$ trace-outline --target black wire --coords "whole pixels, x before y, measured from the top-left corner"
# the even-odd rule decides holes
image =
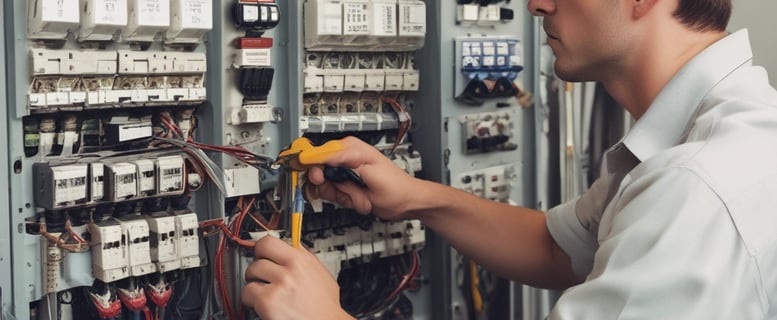
[[[209,280],[203,281],[201,289],[202,295],[204,297],[210,301],[210,305],[209,307],[212,311],[217,309],[215,298],[216,295],[213,277],[210,266],[212,266],[211,256],[209,247],[208,243],[209,239],[202,237],[204,244],[204,248],[206,255],[207,262],[207,266],[203,267],[204,278]],[[213,294],[213,297],[211,298],[210,294]]]

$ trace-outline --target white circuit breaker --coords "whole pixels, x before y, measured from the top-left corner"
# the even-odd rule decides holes
[[[178,239],[176,236],[176,221],[175,217],[165,214],[159,214],[157,215],[146,215],[145,217],[150,231],[151,257],[152,262],[156,264],[158,271],[163,273],[173,270],[179,269],[181,265],[181,261],[178,254]]]
[[[171,0],[171,25],[166,34],[165,42],[170,43],[200,43],[205,33],[213,28],[213,14],[212,9],[213,7],[212,0]]]
[[[78,35],[79,41],[107,41],[112,40],[119,30],[127,25],[128,17],[128,7],[127,0],[81,0],[81,23]]]
[[[129,277],[128,259],[126,250],[127,240],[122,231],[122,227],[118,221],[112,220],[104,221],[90,224],[88,229],[91,236],[91,241],[90,245],[92,254],[92,272],[95,277],[105,282],[111,282]]]
[[[156,192],[156,181],[157,183],[154,161],[149,159],[141,159],[133,161],[137,169],[137,195],[143,197],[154,195]]]
[[[89,164],[89,182],[90,196],[89,201],[92,202],[98,201],[103,199],[104,195],[105,182],[104,181],[104,165],[99,162],[94,162]]]
[[[27,1],[29,6],[28,10],[29,14],[28,25],[28,36],[33,39],[65,39],[69,32],[73,32],[78,28],[79,22],[79,0],[40,0],[36,1]]]
[[[138,192],[137,181],[137,170],[134,164],[126,162],[118,163],[106,164],[106,195],[108,200],[113,201],[118,201],[125,200],[136,197]]]
[[[35,174],[34,186],[36,203],[40,206],[49,209],[56,209],[87,202],[87,164],[79,164],[56,166],[52,167],[45,163],[37,163],[32,167]]]
[[[126,27],[123,31],[123,38],[127,41],[142,41],[149,42],[155,40],[158,34],[167,30],[170,26],[171,11],[170,10],[170,0],[129,0],[128,6],[129,10],[128,22]]]
[[[176,156],[165,156],[156,158],[155,163],[157,184],[157,191],[159,195],[177,195],[183,193],[184,189],[184,183],[183,174],[185,171],[185,166],[183,158],[180,156],[174,155]]]
[[[155,265],[151,262],[151,258],[149,234],[149,226],[145,219],[138,217],[124,217],[118,219],[122,230],[122,234],[127,242],[125,247],[129,271],[129,276],[139,276],[151,273],[156,271]]]
[[[175,215],[175,225],[176,229],[175,234],[178,244],[178,253],[181,264],[181,269],[187,269],[200,266],[198,229],[199,225],[198,219],[196,213],[188,213]]]

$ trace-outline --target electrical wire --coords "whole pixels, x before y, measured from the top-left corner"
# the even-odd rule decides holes
[[[219,246],[216,253],[215,260],[215,276],[219,290],[221,301],[222,307],[225,311],[229,320],[235,320],[230,302],[224,278],[226,277],[223,264],[224,252],[226,245],[226,236],[222,234],[219,241]]]
[[[40,235],[41,235],[58,247],[64,250],[76,253],[85,252],[89,250],[89,243],[83,239],[74,232],[72,232],[72,228],[67,227],[70,224],[66,224],[67,233],[62,233],[58,236],[48,232],[46,228],[46,223],[40,223],[28,222],[25,224],[29,225],[38,226]],[[68,239],[74,239],[77,243],[69,243]]]
[[[390,150],[389,156],[393,155],[396,149],[405,137],[410,128],[412,124],[412,119],[408,111],[395,99],[384,95],[381,97],[381,101],[389,104],[397,115],[398,119],[398,128],[399,128],[396,139]]]
[[[417,252],[413,251],[408,253],[412,259],[409,267],[402,259],[405,256],[398,256],[382,259],[380,263],[376,262],[354,267],[348,270],[341,271],[338,278],[341,288],[341,303],[344,309],[358,319],[367,319],[386,310],[396,303],[404,290],[412,289],[416,285],[414,281],[420,269],[420,259]],[[390,289],[395,280],[393,276],[400,270],[406,270],[401,279],[390,292],[385,289]]]
[[[419,256],[416,251],[412,251],[412,263],[410,269],[407,274],[403,276],[402,280],[395,290],[392,292],[386,300],[388,302],[395,299],[402,291],[408,288],[410,283],[416,276],[418,272],[420,267]]]
[[[215,275],[222,305],[226,313],[229,320],[237,319],[234,314],[230,300],[226,280],[228,276],[224,270],[224,255],[226,250],[227,238],[244,247],[253,248],[255,241],[240,239],[239,236],[243,221],[253,205],[255,199],[253,198],[246,203],[244,197],[239,197],[237,205],[238,213],[230,222],[228,227],[221,219],[215,220],[204,221],[200,223],[201,228],[208,226],[218,226],[222,231],[218,247],[215,258]]]

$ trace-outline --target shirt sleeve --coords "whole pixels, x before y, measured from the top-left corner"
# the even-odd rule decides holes
[[[575,212],[580,196],[573,200],[555,207],[549,210],[546,216],[546,225],[550,234],[562,250],[570,256],[573,272],[578,275],[585,276],[590,272],[593,264],[593,259],[597,246],[596,239],[594,235],[583,227],[578,218]]]
[[[629,182],[624,180],[625,185],[603,217],[599,232],[600,245],[594,256],[593,268],[584,283],[568,289],[557,302],[549,319],[764,319],[766,311],[762,302],[758,267],[747,251],[738,234],[725,205],[713,189],[691,170],[676,167],[659,170]],[[574,228],[571,219],[551,214],[548,223],[549,229]],[[574,240],[569,235],[557,238],[560,244]]]

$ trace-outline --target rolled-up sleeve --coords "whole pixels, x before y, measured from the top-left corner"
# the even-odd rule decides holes
[[[577,203],[580,197],[550,209],[547,214],[546,223],[548,230],[555,241],[559,246],[570,257],[573,271],[578,275],[583,276],[587,275],[592,269],[594,254],[597,248],[596,237],[592,233],[585,229],[578,219],[575,212]]]

